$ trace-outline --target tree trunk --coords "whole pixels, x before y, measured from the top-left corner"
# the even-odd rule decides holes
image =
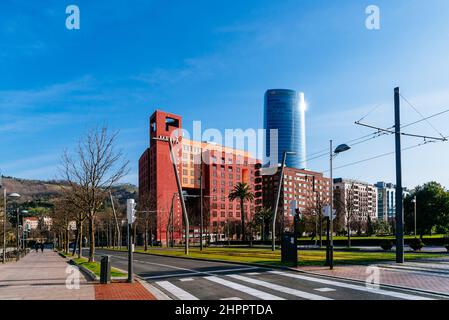
[[[348,245],[348,247],[351,247],[351,234],[350,225],[348,221],[347,231]]]
[[[88,262],[93,262],[95,261],[94,257],[95,251],[95,233],[94,220],[93,218],[89,218],[88,220],[89,224],[89,232],[90,236],[89,249],[89,255]]]
[[[323,245],[322,241],[323,225],[322,220],[324,220],[320,218],[322,217],[320,215],[319,224],[319,237],[320,249]]]
[[[245,219],[244,202],[242,198],[240,201],[241,209],[241,215],[242,233],[242,241],[244,241],[246,240]]]
[[[144,238],[144,251],[147,251],[148,249],[148,221],[145,221]]]
[[[66,225],[65,236],[66,240],[65,247],[65,253],[69,253],[69,231],[67,226]]]
[[[83,224],[81,221],[79,224],[79,229],[78,227],[79,232],[78,239],[79,243],[78,244],[78,258],[81,258],[82,254],[83,242]]]

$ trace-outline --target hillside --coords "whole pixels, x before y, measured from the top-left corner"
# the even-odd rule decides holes
[[[20,202],[51,202],[61,194],[61,189],[60,185],[64,182],[56,181],[52,181],[30,180],[11,177],[3,177],[3,186],[6,187],[8,194],[13,192],[21,194]],[[114,196],[120,203],[125,203],[127,198],[136,198],[138,193],[136,186],[129,184],[124,184],[113,187],[112,192]]]

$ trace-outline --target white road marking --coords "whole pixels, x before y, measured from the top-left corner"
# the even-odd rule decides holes
[[[316,288],[318,289],[313,289],[320,292],[332,292],[336,291],[336,289],[328,288]]]
[[[285,300],[285,299],[265,292],[252,288],[236,283],[227,280],[214,276],[204,277],[208,280],[217,283],[221,285],[226,286],[235,290],[240,291],[245,293],[263,300]]]
[[[194,296],[182,289],[174,285],[167,281],[156,282],[159,286],[166,290],[175,296],[180,300],[199,300],[198,298]]]
[[[246,273],[247,275],[254,276],[260,275],[260,273],[256,272],[252,272],[250,273]]]
[[[237,297],[232,297],[228,298],[222,298],[219,300],[243,300],[241,298]]]
[[[350,289],[355,290],[384,295],[408,300],[433,300],[435,299],[415,295],[402,293],[393,291],[389,291],[382,289],[369,288],[364,286],[359,285],[355,285],[336,281],[317,278],[295,274],[278,271],[269,271],[270,273],[307,281],[315,282],[327,285],[346,288]]]
[[[192,278],[181,278],[183,279],[178,279],[182,282],[194,281],[194,279]]]
[[[142,277],[142,279],[147,280],[163,278],[180,277],[196,275],[196,273],[188,272],[190,273],[169,274],[161,275],[154,276]]]
[[[311,300],[334,300],[329,298],[314,294],[298,290],[282,286],[272,283],[256,279],[246,277],[239,275],[230,275],[228,276],[241,281],[250,283],[271,289],[277,291],[295,296],[306,299]]]

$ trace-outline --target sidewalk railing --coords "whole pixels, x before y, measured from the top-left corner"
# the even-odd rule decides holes
[[[27,255],[30,251],[30,249],[26,248],[28,249],[20,249],[18,253],[17,250],[7,251],[5,255],[6,257],[6,262],[16,261],[17,260],[17,256],[19,256],[19,258],[22,258]],[[0,262],[4,263],[3,262],[3,255],[1,255],[0,258]]]

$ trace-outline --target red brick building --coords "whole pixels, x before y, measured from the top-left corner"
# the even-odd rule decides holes
[[[282,185],[277,217],[278,216],[281,229],[286,229],[291,227],[293,222],[293,218],[291,214],[291,210],[292,206],[298,208],[302,214],[309,214],[321,207],[329,204],[330,195],[329,190],[330,186],[329,184],[331,179],[324,177],[322,173],[286,167],[284,170],[283,187]],[[267,208],[273,208],[275,205],[275,198],[277,194],[277,190],[279,183],[279,173],[275,173],[274,175],[263,175],[263,205]]]
[[[198,237],[199,215],[200,173],[202,169],[203,204],[205,221],[204,225],[206,232],[211,234],[213,238],[223,239],[224,227],[228,222],[240,222],[240,204],[236,201],[228,201],[228,195],[238,182],[247,182],[255,196],[254,202],[245,203],[247,219],[253,215],[262,204],[262,180],[260,176],[260,163],[247,152],[212,143],[195,141],[182,138],[178,132],[182,127],[182,118],[176,115],[157,110],[150,118],[150,146],[142,155],[139,161],[139,204],[142,209],[148,209],[154,217],[154,230],[155,238],[165,244],[169,236],[169,230],[174,229],[174,242],[180,242],[183,238],[183,224],[181,207],[172,162],[170,158],[169,143],[162,141],[157,141],[152,138],[159,137],[174,137],[177,142],[174,146],[174,151],[177,156],[177,168],[181,181],[191,226],[190,230],[191,238]],[[173,203],[173,226],[169,219]]]

